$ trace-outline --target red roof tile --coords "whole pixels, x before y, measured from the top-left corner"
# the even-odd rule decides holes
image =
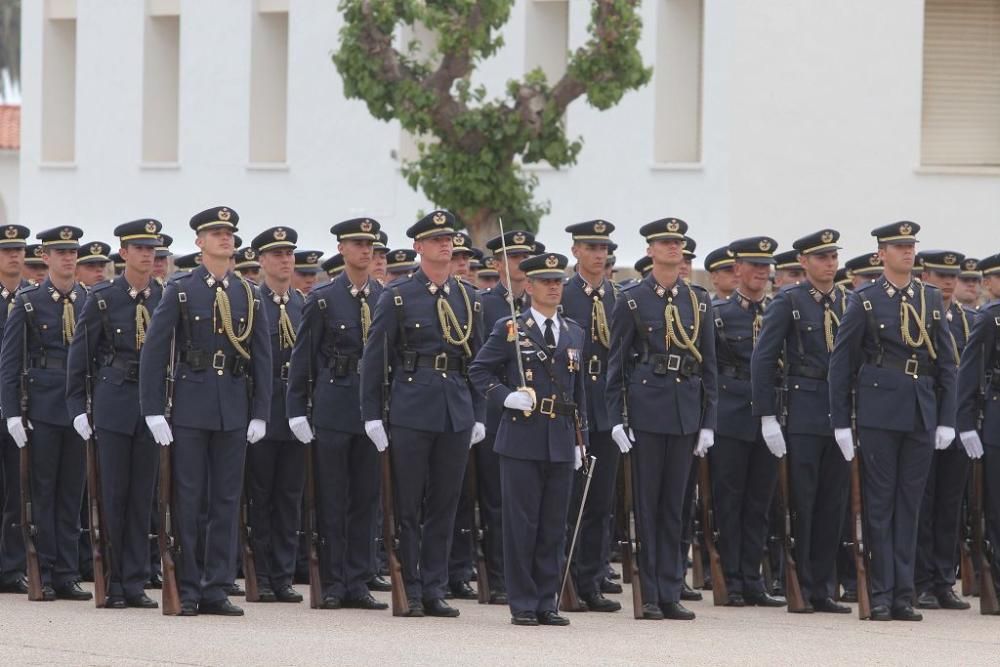
[[[20,147],[20,127],[21,107],[14,105],[0,105],[0,150],[12,150],[17,151]]]

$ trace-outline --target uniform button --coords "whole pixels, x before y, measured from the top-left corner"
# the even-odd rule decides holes
[[[878,326],[882,329],[886,328],[885,327],[885,325],[883,324],[881,324]]]
[[[346,326],[342,324],[340,325],[340,329],[342,329],[342,330],[346,328]]]
[[[412,382],[413,377],[408,377],[407,380],[408,382]]]
[[[797,385],[794,385],[794,389],[799,389],[799,385],[795,384]]]
[[[116,331],[116,333],[120,333],[119,334],[123,331],[119,328],[117,328]]]
[[[597,378],[597,377],[592,375],[591,378],[591,380],[596,382]]]
[[[194,318],[195,321],[199,321],[200,320],[200,316],[197,316],[197,314]]]
[[[914,354],[911,354],[911,358],[915,359],[917,358],[917,354],[916,353],[912,353]]]
[[[415,326],[416,328],[420,328],[420,323],[416,323]]]
[[[446,378],[447,376],[447,374],[443,372],[441,374],[442,378]]]
[[[878,383],[876,381],[874,384],[873,382],[873,387],[878,387]]]
[[[224,375],[223,374],[223,372],[220,368],[220,370],[217,370],[217,374],[220,376]]]
[[[676,383],[680,383],[681,381],[682,380],[678,377],[679,378],[675,378]]]
[[[647,384],[647,380],[643,379],[645,380],[642,380],[642,384]]]

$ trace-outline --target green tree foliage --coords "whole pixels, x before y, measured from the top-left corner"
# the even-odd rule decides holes
[[[20,47],[21,43],[20,26],[21,0],[0,0],[0,73],[6,71],[13,86],[18,88],[20,81]],[[0,97],[4,92],[0,90]]]

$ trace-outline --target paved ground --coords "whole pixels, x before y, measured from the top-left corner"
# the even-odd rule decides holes
[[[462,614],[458,619],[395,619],[388,612],[312,611],[306,605],[248,604],[246,618],[167,618],[157,612],[96,610],[91,603],[29,603],[26,598],[4,595],[0,597],[0,662],[4,665],[227,665],[414,664],[679,664],[688,665],[745,664],[988,665],[1000,665],[1000,617],[981,617],[976,608],[968,612],[925,612],[924,623],[878,623],[857,621],[856,616],[792,615],[780,610],[714,608],[709,601],[690,604],[699,616],[693,623],[633,621],[629,608],[617,614],[575,614],[570,628],[510,627],[506,608],[457,602]],[[615,597],[630,605],[627,586],[625,595]]]

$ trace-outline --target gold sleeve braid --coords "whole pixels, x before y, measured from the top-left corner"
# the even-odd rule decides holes
[[[921,284],[921,307],[919,315],[910,302],[905,300],[901,301],[900,312],[902,341],[911,348],[926,347],[928,353],[932,360],[936,360],[937,355],[926,327],[926,298],[924,289]],[[910,321],[911,317],[917,323],[918,335],[915,340],[910,333]]]
[[[64,304],[62,318],[62,331],[64,344],[70,344],[75,332],[75,319],[74,308],[71,300],[67,298],[63,300]]]
[[[361,325],[362,343],[363,345],[367,344],[368,337],[372,322],[372,315],[370,306],[366,299],[361,299],[360,312]]]
[[[286,305],[282,302],[279,306],[279,319],[278,323],[279,345],[280,349],[287,349],[293,347],[296,340],[296,334],[294,328],[287,311]]]
[[[693,290],[689,290],[694,320],[692,333],[689,337],[686,331],[679,310],[675,304],[669,302],[665,308],[664,314],[666,329],[666,345],[668,349],[672,345],[689,351],[700,364],[702,360],[702,356],[694,341],[698,340],[700,332],[700,320],[698,299]]]
[[[453,330],[462,331],[462,327],[454,311],[441,292],[437,302],[437,310],[440,324],[445,342],[455,346],[461,346],[467,356],[472,357],[471,349],[468,343],[472,333],[473,322],[472,315],[472,307],[466,290],[459,283],[459,288],[462,294],[467,316],[467,323],[465,333],[456,338],[453,334]]]
[[[606,349],[610,349],[610,332],[605,307],[599,296],[595,296],[593,302],[591,322],[591,333],[592,341],[598,342]]]
[[[146,333],[151,320],[151,316],[144,304],[140,303],[136,305],[135,317],[136,331],[136,350],[140,351],[145,341]]]
[[[221,284],[217,288],[215,305],[222,319],[223,327],[227,337],[239,354],[246,359],[250,359],[250,353],[244,348],[243,344],[252,334],[255,313],[253,292],[248,282],[241,279],[240,281],[245,290],[248,302],[248,318],[246,330],[241,335],[237,336],[233,327],[231,305],[228,297]]]

